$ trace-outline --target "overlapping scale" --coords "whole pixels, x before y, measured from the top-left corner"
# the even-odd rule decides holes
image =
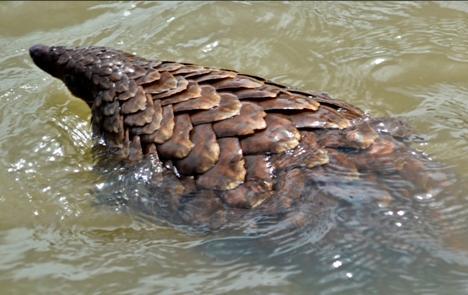
[[[244,165],[244,161],[241,148],[238,139],[234,137],[222,138],[217,140],[220,150],[219,159],[215,166],[203,174],[199,176],[196,182],[199,187],[203,188],[212,189],[227,190],[235,188],[244,182],[246,171]]]
[[[287,116],[294,124],[298,128],[331,128],[342,129],[347,128],[351,126],[351,122],[333,108],[327,106],[321,105],[317,111],[305,111],[296,113],[292,113]]]
[[[145,84],[152,83],[160,79],[161,77],[161,75],[159,71],[157,70],[152,70],[150,71],[149,71],[143,76],[137,79],[136,82],[139,85]]]
[[[152,119],[155,111],[153,107],[153,103],[151,97],[152,96],[147,95],[147,102],[144,109],[135,113],[125,116],[124,123],[130,126],[143,126],[151,122]]]
[[[204,69],[204,67],[195,65],[187,65],[186,63],[186,66],[182,67],[177,70],[172,72],[173,75],[186,75],[194,73],[197,73]]]
[[[144,154],[157,153],[159,157],[172,165],[184,177],[189,176],[198,188],[221,190],[227,191],[219,196],[225,204],[240,208],[251,208],[259,206],[271,197],[277,188],[281,187],[283,194],[276,196],[278,207],[287,208],[298,198],[305,169],[313,169],[326,164],[344,167],[354,173],[358,169],[342,154],[334,149],[347,148],[368,149],[369,153],[377,157],[391,153],[396,149],[392,142],[379,139],[373,127],[358,119],[364,115],[361,110],[342,101],[334,99],[323,93],[312,93],[294,90],[257,76],[240,74],[232,70],[216,69],[185,63],[146,60],[137,56],[99,47],[91,50],[89,55],[62,53],[58,61],[77,73],[83,73],[96,89],[93,108],[93,130],[102,134],[110,147],[120,150],[121,155],[131,160],[141,159]]]
[[[301,137],[299,132],[289,120],[279,115],[273,114],[268,114],[265,118],[267,125],[266,129],[244,138],[241,140],[241,144],[244,154],[280,153],[294,148],[298,145]]]
[[[366,149],[370,147],[375,141],[378,137],[377,132],[370,126],[368,122],[364,121],[363,122],[359,122],[351,128],[340,130],[331,130],[327,132],[319,132],[318,139],[319,144],[325,147],[330,148],[341,148],[362,149]]]
[[[187,88],[181,92],[176,94],[174,93],[170,93],[172,94],[166,96],[167,92],[164,92],[159,95],[153,95],[154,98],[158,99],[162,99],[162,105],[174,104],[192,99],[192,98],[196,98],[201,96],[201,91],[202,91],[201,87],[195,82],[192,81],[188,82]]]
[[[161,126],[161,122],[163,118],[163,113],[160,101],[158,100],[157,100],[153,102],[152,110],[153,108],[152,117],[147,124],[142,127],[138,127],[132,128],[132,133],[137,135],[142,134],[151,134],[157,131]]]
[[[170,72],[175,71],[183,67],[183,65],[178,63],[170,62],[163,62],[155,68],[160,71],[165,71]]]
[[[211,124],[204,124],[195,126],[191,136],[191,141],[193,142],[194,146],[188,156],[183,159],[176,161],[176,167],[181,174],[188,175],[200,174],[205,172],[214,166],[219,159],[220,149],[216,140],[216,136],[212,128]]]
[[[204,83],[210,82],[221,79],[228,78],[232,78],[236,77],[237,73],[229,71],[218,71],[214,70],[214,71],[207,73],[207,74],[196,77],[195,80],[197,83],[201,83],[206,82]]]
[[[177,87],[177,79],[169,72],[165,71],[160,73],[160,78],[152,83],[145,85],[144,85],[146,94],[147,93],[156,94],[164,92]]]
[[[216,107],[220,105],[221,97],[218,95],[213,87],[206,85],[201,87],[201,92],[200,97],[195,98],[182,102],[173,105],[174,112],[188,111],[201,110],[208,110],[212,108]]]
[[[102,109],[103,114],[106,116],[110,116],[115,114],[119,112],[120,110],[120,105],[119,101],[113,101],[115,102],[105,104],[103,108]]]
[[[122,102],[121,109],[122,113],[127,114],[135,113],[136,112],[140,110],[144,110],[146,105],[147,99],[145,92],[142,87],[138,87],[136,94],[132,97],[123,103]]]
[[[115,89],[111,88],[112,89],[105,90],[101,90],[98,95],[103,101],[110,102],[114,101],[116,98],[116,94]]]
[[[153,95],[153,98],[157,99],[161,99],[172,96],[173,95],[181,92],[187,89],[187,87],[189,83],[186,79],[181,76],[176,76],[176,78],[177,82],[175,87],[173,88],[160,93],[156,94]]]
[[[162,108],[162,118],[160,123],[160,127],[156,131],[149,135],[143,135],[142,137],[144,142],[162,144],[171,138],[174,132],[174,128],[175,124],[174,115],[171,104]]]
[[[114,133],[118,133],[122,131],[123,123],[123,117],[118,113],[116,113],[110,116],[104,116],[104,118],[102,124],[103,129],[106,131]]]
[[[270,199],[273,194],[272,188],[268,186],[261,182],[253,181],[247,181],[234,189],[228,190],[223,193],[221,197],[226,204],[231,207],[246,209],[249,209],[258,207],[267,200]]]
[[[266,114],[261,107],[253,103],[246,102],[242,102],[240,111],[239,115],[217,122],[213,124],[213,128],[218,137],[240,136],[247,135],[254,133],[256,130],[260,130],[266,128],[266,122],[264,118]]]
[[[118,95],[118,100],[123,101],[125,101],[129,99],[130,98],[135,96],[139,88],[135,81],[133,80],[131,80],[128,82],[128,86],[126,91],[122,92]]]
[[[204,111],[200,111],[196,113],[191,116],[192,123],[196,125],[197,124],[209,123],[224,120],[240,114],[241,104],[235,95],[228,93],[220,93],[221,98],[218,106],[208,110]]]
[[[268,85],[264,85],[260,87],[255,89],[243,89],[235,92],[236,96],[240,99],[256,99],[269,98],[273,98],[277,96],[280,91],[280,89],[279,88]]]
[[[63,74],[62,78],[73,94],[81,97],[91,108],[93,133],[106,145],[110,155],[126,161],[138,161],[148,154],[154,154],[164,167],[162,173],[155,173],[151,181],[168,191],[170,203],[165,214],[180,217],[185,221],[201,224],[230,218],[227,214],[245,212],[241,210],[224,211],[227,207],[246,208],[259,208],[261,213],[289,213],[299,223],[305,220],[292,209],[296,203],[304,201],[305,192],[314,197],[312,206],[321,207],[324,200],[334,204],[336,198],[330,198],[320,185],[310,194],[311,185],[329,181],[325,173],[331,173],[349,183],[363,179],[382,188],[383,193],[390,192],[383,180],[389,175],[397,175],[410,182],[418,189],[431,189],[431,182],[440,176],[427,173],[423,163],[405,143],[398,139],[406,134],[401,126],[384,124],[386,130],[382,129],[378,120],[368,118],[360,109],[340,100],[331,98],[327,94],[295,90],[257,76],[241,74],[231,70],[210,68],[187,63],[149,60],[130,54],[104,47],[71,48],[50,46],[50,58],[46,62],[54,62]],[[32,51],[46,49],[39,46]],[[384,198],[391,198],[390,194],[384,194]],[[326,183],[335,189],[336,184]]]
[[[271,188],[273,180],[274,167],[272,165],[270,158],[270,156],[266,155],[248,155],[244,156],[246,168],[247,169],[246,174],[246,181],[261,181],[266,184]]]
[[[115,91],[118,93],[121,93],[129,91],[131,81],[135,81],[134,80],[130,80],[128,76],[126,75],[122,75],[121,79],[113,83]],[[93,78],[94,80],[94,75]]]
[[[171,159],[181,159],[187,156],[192,149],[193,145],[194,145],[190,139],[190,132],[193,128],[188,114],[181,114],[174,117],[175,124],[173,134],[167,141],[157,146],[158,153],[162,158]]]
[[[256,101],[257,104],[262,107],[265,111],[278,110],[311,110],[316,111],[319,107],[319,103],[310,99],[304,98],[300,98],[279,97],[265,100]]]
[[[212,84],[217,90],[235,89],[244,88],[255,88],[260,87],[264,84],[263,83],[256,81],[251,78],[243,77],[239,75],[235,79],[229,78],[216,82]]]

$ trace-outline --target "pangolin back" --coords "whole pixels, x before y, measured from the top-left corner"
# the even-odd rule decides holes
[[[86,101],[92,109],[92,124],[95,135],[102,137],[111,152],[120,158],[136,161],[149,154],[157,155],[159,159],[169,165],[183,185],[180,195],[196,190],[210,190],[218,192],[212,197],[221,200],[223,206],[242,208],[258,207],[268,199],[276,197],[282,200],[282,206],[289,206],[294,200],[293,186],[300,185],[302,169],[318,169],[330,163],[355,171],[363,169],[379,155],[392,154],[399,144],[391,138],[381,136],[360,109],[322,93],[297,91],[262,78],[233,71],[177,62],[150,60],[109,48],[100,47],[71,48],[36,45],[29,50],[37,65],[54,76],[63,80],[72,93]],[[366,151],[368,161],[354,159],[346,154],[345,150]]]

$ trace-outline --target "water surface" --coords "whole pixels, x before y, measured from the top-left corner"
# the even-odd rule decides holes
[[[139,294],[225,293],[322,294],[465,294],[468,289],[468,201],[466,180],[468,173],[468,2],[147,2],[119,3],[111,2],[1,2],[0,7],[0,216],[0,289],[13,294],[60,292],[74,294],[100,293]],[[290,232],[279,229],[250,232],[197,234],[141,219],[137,215],[93,205],[91,189],[105,185],[93,169],[90,111],[84,103],[70,95],[63,85],[34,67],[26,50],[35,43],[74,45],[104,45],[126,50],[150,58],[185,61],[259,75],[303,90],[322,90],[356,105],[375,116],[395,116],[406,120],[415,128],[414,149],[425,153],[456,175],[450,188],[436,196],[422,196],[391,207],[345,206],[312,218],[317,221],[314,226]]]

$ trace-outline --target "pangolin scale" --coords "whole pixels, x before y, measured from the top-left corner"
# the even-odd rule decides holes
[[[137,161],[150,154],[158,157],[179,182],[179,186],[170,188],[174,191],[174,207],[181,211],[184,205],[180,199],[194,191],[208,192],[199,201],[207,208],[253,208],[275,204],[270,208],[287,208],[300,200],[305,178],[315,175],[319,178],[327,167],[346,172],[343,177],[352,178],[367,177],[370,181],[379,182],[375,177],[382,165],[389,165],[405,179],[422,169],[410,155],[404,146],[394,135],[377,129],[378,122],[369,118],[358,108],[322,93],[298,91],[256,76],[241,74],[235,71],[211,68],[187,63],[151,60],[117,50],[104,47],[72,47],[36,45],[30,48],[30,54],[36,65],[53,76],[62,80],[73,94],[86,102],[92,110],[92,124],[94,135],[103,139],[108,150],[115,158]]]

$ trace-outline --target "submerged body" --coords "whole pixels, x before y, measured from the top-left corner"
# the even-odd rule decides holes
[[[185,63],[150,60],[120,51],[102,47],[71,48],[36,45],[29,50],[33,60],[42,69],[63,81],[74,95],[86,101],[91,108],[93,132],[113,158],[134,163],[150,159],[155,164],[151,184],[154,194],[152,201],[129,197],[128,202],[150,214],[156,214],[173,223],[218,227],[243,215],[259,212],[280,216],[288,213],[294,224],[305,224],[310,217],[295,209],[306,203],[317,207],[317,212],[326,205],[346,200],[372,200],[385,205],[392,201],[397,189],[399,197],[431,192],[432,185],[445,180],[439,175],[429,173],[427,167],[429,161],[409,148],[401,139],[405,137],[405,128],[396,121],[385,122],[369,118],[360,109],[322,93],[296,91],[256,76],[245,75],[229,70],[216,69]],[[407,181],[397,188],[391,187],[386,180],[396,178]]]

